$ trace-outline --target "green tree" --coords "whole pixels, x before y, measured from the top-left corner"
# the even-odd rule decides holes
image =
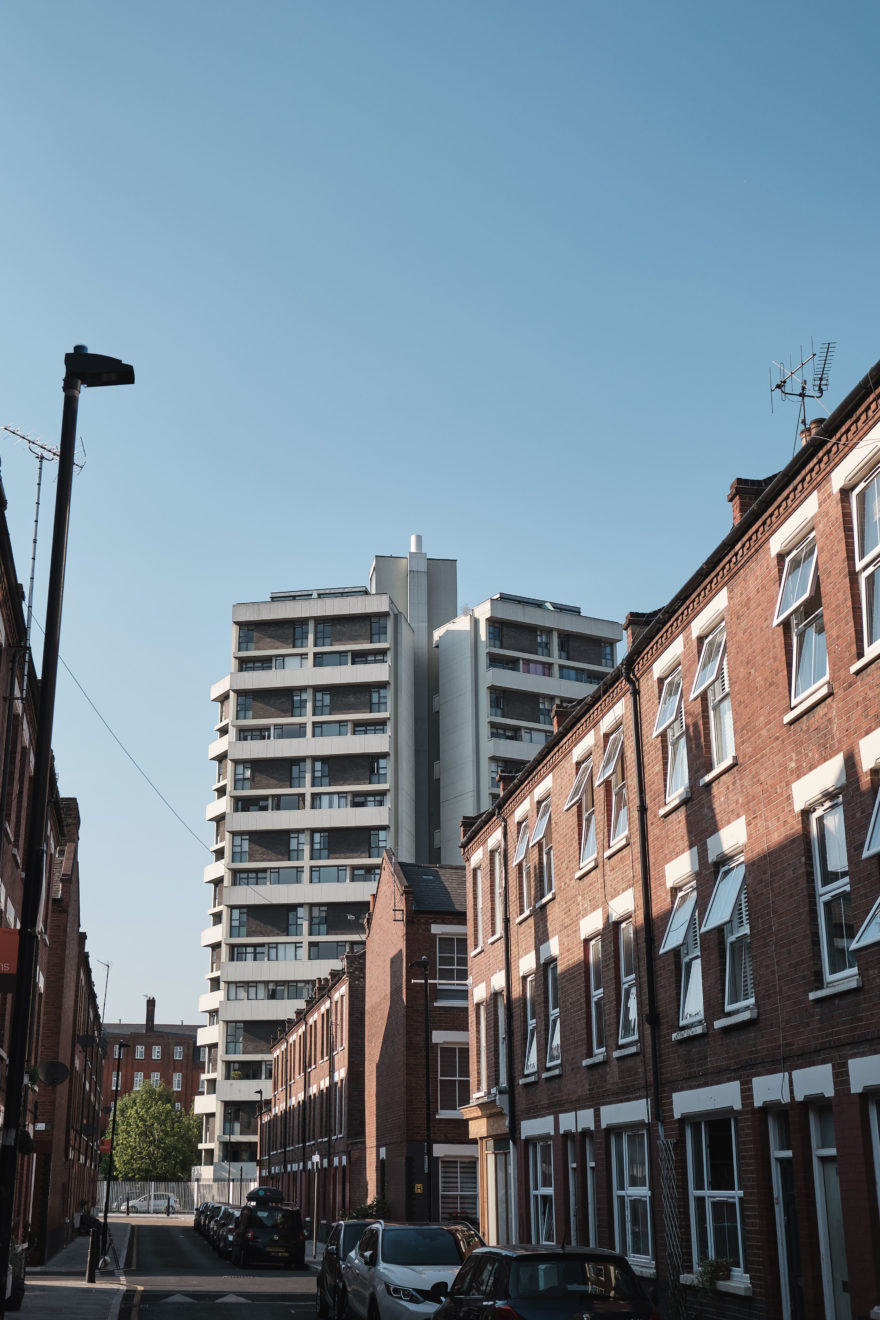
[[[199,1161],[200,1122],[195,1114],[175,1110],[172,1092],[165,1086],[154,1087],[146,1085],[139,1090],[120,1097],[118,1102],[113,1164],[116,1177],[128,1180],[176,1180],[189,1178],[192,1166]]]

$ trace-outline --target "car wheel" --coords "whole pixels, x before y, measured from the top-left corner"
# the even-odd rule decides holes
[[[316,1309],[316,1313],[318,1317],[327,1317],[329,1314],[329,1307],[323,1291],[320,1279],[317,1282]]]

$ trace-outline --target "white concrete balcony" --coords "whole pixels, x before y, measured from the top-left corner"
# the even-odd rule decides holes
[[[262,1000],[226,1000],[220,1005],[219,1012],[221,1022],[238,1021],[282,1021],[292,1016],[300,1001],[286,999]],[[280,980],[309,978],[291,978],[277,977],[272,979]]]
[[[209,745],[209,759],[216,760],[227,753],[229,742],[229,734],[225,733],[213,741]]]
[[[488,756],[494,758],[510,761],[519,761],[524,765],[534,757],[541,749],[540,744],[518,740],[496,739],[488,739]]]
[[[209,1095],[199,1094],[194,1097],[193,1107],[196,1114],[212,1114],[216,1112],[216,1106],[217,1099],[216,1095]]]
[[[207,883],[213,883],[224,878],[225,866],[223,860],[215,861],[205,867],[203,873],[203,880]]]
[[[206,821],[213,822],[226,816],[228,797],[224,794],[208,804],[205,814]]]
[[[247,1101],[258,1101],[257,1089],[262,1089],[264,1101],[268,1101],[271,1091],[271,1082],[268,1078],[263,1080],[255,1079],[253,1080],[226,1080],[218,1083],[218,1093],[222,1098],[222,1102],[226,1104]]]
[[[222,999],[222,995],[219,989],[201,994],[198,1001],[198,1011],[201,1013],[206,1013],[218,1008]]]
[[[522,673],[514,671],[492,668],[485,670],[487,686],[538,694],[553,699],[559,687],[559,681],[556,677]],[[566,683],[565,687],[581,688],[581,695],[585,695],[589,689],[580,685]]]
[[[209,947],[220,944],[222,940],[222,923],[205,928],[201,933],[201,943],[203,947]]]
[[[302,960],[222,962],[221,966],[221,978],[222,982],[288,981],[310,979],[315,975],[308,970],[312,965]],[[288,1003],[292,1001],[258,1001],[270,1005],[274,1003]],[[274,1018],[274,1013],[267,1012],[262,1015],[268,1018]],[[304,943],[306,937],[289,937]],[[225,1001],[244,1005],[248,1001]],[[229,1015],[229,1019],[235,1020],[235,1013]],[[258,942],[266,942],[261,938]]]
[[[200,1046],[205,1045],[219,1045],[220,1023],[198,1027],[196,1043]]]
[[[221,700],[230,690],[230,675],[228,674],[210,686],[210,700],[215,701]]]
[[[229,758],[231,763],[284,759],[302,759],[306,757],[318,757],[322,759],[342,755],[377,755],[388,754],[390,747],[390,734],[349,734],[340,736],[252,741],[235,740],[230,745]],[[379,717],[367,715],[328,717],[331,721],[339,720],[351,724],[356,720],[365,723],[378,721]],[[303,722],[302,719],[289,719],[278,722]],[[244,721],[240,727],[247,727]]]
[[[245,906],[264,906],[268,903],[280,905],[316,901],[314,894],[315,887],[304,883],[284,885],[262,885],[258,886],[242,885],[235,886],[225,885],[222,892],[222,901],[224,905]]]
[[[230,688],[233,693],[260,690],[271,690],[301,688],[305,687],[322,689],[340,686],[386,686],[390,680],[390,663],[364,665],[346,665],[322,667],[308,666],[247,672],[235,672],[230,677]]]

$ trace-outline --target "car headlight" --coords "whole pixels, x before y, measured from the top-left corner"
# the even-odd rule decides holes
[[[402,1301],[415,1304],[420,1304],[423,1300],[419,1295],[411,1289],[403,1286],[386,1283],[385,1287],[390,1296],[396,1300]]]

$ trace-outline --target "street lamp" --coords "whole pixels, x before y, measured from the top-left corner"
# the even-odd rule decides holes
[[[313,1167],[314,1179],[314,1198],[313,1221],[313,1257],[316,1257],[317,1227],[318,1182],[318,1172],[320,1165],[320,1155],[316,1150],[311,1157],[311,1163]]]
[[[432,1132],[431,1123],[432,1098],[431,1091],[431,1051],[429,1009],[429,983],[428,976],[429,964],[427,956],[423,955],[421,959],[411,962],[408,967],[412,970],[421,970],[423,977],[424,1003],[424,1053],[425,1075],[425,1174],[427,1197],[427,1212],[426,1221],[430,1222],[433,1216]]]
[[[101,1256],[106,1255],[108,1238],[108,1219],[111,1183],[113,1177],[115,1132],[116,1128],[118,1102],[122,1065],[122,1051],[129,1046],[129,1042],[119,1041],[117,1045],[118,1050],[112,1111],[109,1158],[105,1188],[105,1198],[101,1242]]]
[[[22,1126],[23,1092],[32,1024],[39,939],[37,928],[43,884],[52,756],[51,745],[57,678],[62,606],[80,388],[134,384],[134,369],[118,359],[91,353],[80,344],[65,356],[64,399],[39,698],[36,721],[33,770],[24,859],[18,957],[9,1044],[2,1137],[0,1141],[0,1317],[6,1313],[5,1283],[9,1264],[19,1145],[28,1134]]]
[[[262,1184],[261,1152],[262,1138],[262,1133],[261,1116],[263,1108],[263,1088],[255,1088],[255,1094],[259,1097],[256,1116],[257,1136],[258,1140],[256,1153],[257,1157],[257,1180],[258,1184]]]

